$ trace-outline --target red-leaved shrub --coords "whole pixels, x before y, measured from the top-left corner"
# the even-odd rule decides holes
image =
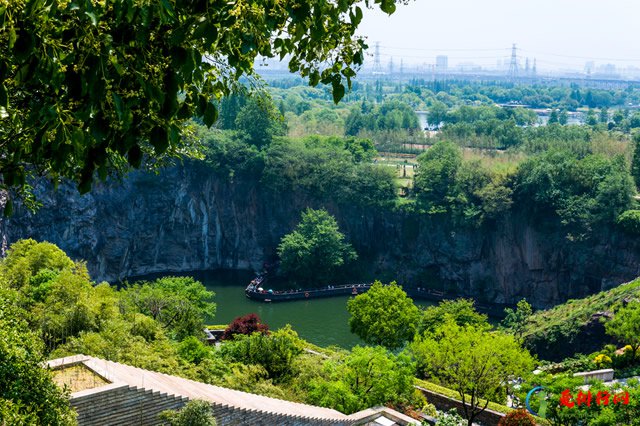
[[[537,426],[534,418],[527,410],[523,409],[519,409],[510,412],[504,417],[499,421],[498,426]]]
[[[225,330],[222,336],[222,340],[228,340],[233,338],[237,334],[242,334],[249,335],[255,332],[259,332],[263,334],[268,334],[268,326],[260,320],[259,316],[255,313],[251,313],[234,319]]]

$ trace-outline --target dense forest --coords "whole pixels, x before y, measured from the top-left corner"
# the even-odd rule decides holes
[[[319,89],[295,86],[287,89],[272,88],[273,95],[263,94],[257,101],[234,97],[222,102],[219,126],[210,130],[198,130],[206,162],[212,166],[212,171],[229,179],[244,177],[259,181],[271,191],[301,190],[319,199],[417,211],[432,215],[444,215],[462,226],[478,226],[510,211],[526,210],[538,220],[561,223],[569,235],[585,239],[592,227],[616,225],[621,214],[634,208],[635,185],[632,174],[636,170],[635,141],[630,132],[635,122],[628,109],[617,110],[613,119],[581,126],[552,123],[536,126],[536,114],[525,108],[503,108],[493,105],[467,106],[463,98],[453,98],[452,107],[430,106],[428,116],[439,115],[440,130],[434,137],[426,137],[420,129],[414,110],[438,97],[425,90],[420,97],[409,85],[399,94],[389,93],[379,105],[366,100],[346,102],[334,108]],[[395,137],[410,138],[412,143],[389,144],[387,140]],[[252,114],[258,104],[264,104],[261,114]],[[402,152],[415,151],[415,156],[401,157]],[[315,121],[329,127],[322,129],[314,127]],[[354,89],[354,97],[368,90]],[[255,119],[245,123],[248,113]],[[304,131],[298,125],[296,119],[304,124]]]

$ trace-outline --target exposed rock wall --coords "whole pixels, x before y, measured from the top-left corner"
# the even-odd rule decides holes
[[[73,187],[64,185],[54,192],[46,182],[36,184],[36,192],[44,206],[34,215],[19,207],[12,218],[2,223],[2,238],[10,242],[29,237],[56,243],[73,258],[86,260],[94,279],[112,281],[125,277],[157,272],[170,272],[227,268],[260,268],[265,260],[272,260],[280,238],[295,226],[303,208],[323,205],[300,193],[274,193],[263,190],[256,181],[229,182],[219,178],[203,165],[191,163],[166,169],[159,175],[134,172],[122,182],[98,185],[92,193],[80,196]],[[357,273],[365,278],[397,279],[401,284],[435,288],[451,294],[473,296],[484,302],[513,303],[524,297],[538,307],[544,307],[612,287],[640,275],[640,243],[631,238],[607,229],[601,230],[587,242],[570,242],[560,230],[549,225],[531,223],[524,214],[513,213],[482,229],[454,229],[447,222],[408,213],[325,204],[361,255]]]

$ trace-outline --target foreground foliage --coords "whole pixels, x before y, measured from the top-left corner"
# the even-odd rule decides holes
[[[362,5],[352,0],[342,2],[289,0],[275,3],[266,1],[248,3],[180,0],[159,2],[122,0],[104,2],[82,1],[77,2],[12,0],[0,3],[0,77],[0,115],[4,125],[0,128],[2,188],[26,189],[26,176],[40,171],[76,181],[82,192],[89,191],[96,171],[103,180],[111,172],[121,172],[128,164],[138,168],[146,155],[150,163],[188,150],[189,140],[182,137],[186,120],[198,116],[210,127],[215,121],[218,113],[215,101],[230,93],[243,76],[253,76],[256,56],[288,58],[290,70],[309,78],[310,85],[331,84],[335,102],[342,98],[363,59],[364,41],[354,35],[363,17]],[[389,15],[396,9],[394,0],[369,0],[364,6],[378,6]]]
[[[406,355],[395,355],[388,353],[383,347],[364,347],[356,346],[346,358],[340,362],[327,362],[324,368],[327,376],[315,379],[309,385],[309,397],[313,403],[323,406],[335,408],[345,413],[352,413],[378,404],[382,401],[393,401],[397,404],[420,405],[424,404],[423,399],[418,395],[413,387],[413,382],[415,371],[415,366]]]
[[[371,405],[390,404],[398,408],[423,406],[424,400],[413,392],[414,364],[405,356],[392,355],[381,348],[361,348],[351,352],[316,348],[312,354],[304,350],[311,345],[301,340],[289,326],[265,334],[266,325],[251,315],[241,320],[242,326],[218,347],[205,345],[202,321],[213,311],[212,295],[199,283],[190,278],[167,277],[154,281],[129,284],[119,290],[104,283],[93,287],[83,264],[72,261],[55,245],[26,240],[14,244],[0,266],[0,322],[8,318],[0,331],[8,345],[10,363],[4,371],[7,384],[0,389],[1,413],[7,419],[25,418],[28,425],[35,416],[45,416],[53,424],[66,424],[67,400],[39,365],[44,355],[54,358],[81,353],[168,374],[176,375],[203,382],[288,400],[318,404],[346,410],[357,410]],[[15,386],[20,380],[33,382],[39,388],[18,387],[29,394],[21,394]],[[41,394],[52,405],[45,409],[39,409]],[[343,401],[341,389],[350,392]],[[27,324],[35,332],[26,332]]]
[[[5,425],[75,425],[75,415],[69,405],[67,392],[63,391],[53,382],[51,373],[42,367],[44,346],[36,334],[30,331],[24,317],[26,312],[21,312],[15,305],[16,292],[0,287],[0,424]]]

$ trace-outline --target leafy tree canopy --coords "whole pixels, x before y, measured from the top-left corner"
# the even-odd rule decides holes
[[[160,323],[167,329],[173,331],[179,340],[187,336],[201,336],[204,323],[205,316],[213,317],[216,305],[212,301],[214,293],[209,291],[199,282],[190,277],[164,277],[152,282],[146,282],[136,283],[128,286],[123,297],[126,303],[136,311],[149,316]]]
[[[533,357],[519,345],[512,336],[497,332],[489,332],[482,328],[467,326],[460,327],[453,320],[449,320],[438,328],[434,334],[426,337],[419,337],[411,344],[411,350],[416,360],[419,374],[457,391],[463,404],[464,414],[470,426],[478,414],[486,409],[489,400],[502,401],[506,396],[504,386],[509,380],[523,376],[533,369]]]
[[[609,158],[601,154],[592,154],[581,157],[567,150],[553,150],[524,161],[519,167],[516,179],[516,197],[530,201],[528,208],[539,215],[547,217],[550,210],[555,213],[567,228],[572,236],[579,239],[588,234],[596,223],[614,223],[621,213],[628,209],[635,189],[624,158],[620,155]]]
[[[74,267],[74,263],[63,251],[53,244],[45,242],[40,243],[32,239],[25,239],[12,244],[6,256],[2,261],[0,265],[0,273],[9,285],[14,288],[21,288],[29,284],[42,271],[46,270],[54,274],[64,270],[69,270]],[[41,282],[43,277],[41,276],[37,281]]]
[[[452,143],[448,142],[438,142],[418,157],[419,167],[419,171],[416,175],[414,184],[416,193],[419,200],[425,204],[430,212],[443,212],[447,211],[447,201],[451,199],[455,198],[455,183],[456,175],[462,163],[462,155],[460,149]]]
[[[431,306],[424,310],[420,327],[420,333],[432,334],[448,320],[452,320],[459,326],[470,326],[476,328],[488,328],[489,326],[486,315],[478,313],[475,309],[473,300],[460,298],[455,300],[445,300],[441,302],[436,306]]]
[[[30,331],[27,323],[22,318],[26,315],[15,307],[15,291],[5,290],[0,284],[0,361],[0,424],[23,425],[43,424],[56,426],[75,424],[75,415],[70,407],[67,394],[54,383],[50,371],[42,368],[44,360],[42,343],[34,332]]]
[[[310,383],[310,398],[313,403],[323,406],[331,407],[348,414],[373,406],[389,403],[404,403],[413,402],[417,399],[414,394],[413,385],[415,366],[407,356],[402,354],[397,356],[389,353],[382,347],[364,347],[356,346],[348,356],[342,361],[329,361],[324,365],[328,378],[317,378]]]
[[[236,335],[235,339],[228,342],[221,348],[222,354],[228,359],[246,364],[263,366],[269,377],[276,381],[284,381],[290,378],[294,373],[294,359],[302,352],[301,341],[296,332],[288,325],[283,328],[269,334],[257,332],[250,335]]]
[[[145,158],[156,160],[183,153],[189,148],[189,140],[182,137],[186,120],[197,115],[210,127],[218,116],[216,101],[233,90],[242,76],[255,76],[254,62],[257,56],[287,58],[290,70],[309,78],[310,85],[331,84],[335,102],[342,98],[363,59],[364,41],[354,34],[363,17],[362,6],[379,8],[390,15],[395,9],[395,0],[366,0],[363,4],[354,0],[336,2],[325,0],[304,1],[300,0],[243,2],[228,2],[217,0],[178,0],[156,1],[112,0],[103,2],[50,0],[46,1],[17,0],[0,2],[0,95],[1,187],[26,191],[27,175],[44,172],[55,179],[66,177],[76,181],[81,192],[89,191],[96,172],[103,179],[111,172],[120,172],[128,166],[139,167]]]
[[[265,166],[261,181],[269,190],[280,192],[289,191],[304,191],[309,196],[323,201],[329,199],[350,205],[355,204],[368,207],[373,206],[389,205],[397,198],[393,171],[388,168],[380,167],[365,162],[365,157],[373,155],[366,140],[346,138],[326,138],[310,137],[303,140],[275,139],[265,152]],[[357,162],[358,157],[362,158],[361,162]],[[364,149],[362,153],[357,145]]]
[[[259,147],[269,145],[274,136],[284,136],[286,128],[283,116],[277,109],[268,93],[261,90],[260,94],[254,92],[253,96],[237,94],[233,94],[223,99],[220,104],[220,114],[217,126],[221,129],[236,130],[240,136],[252,145]]]
[[[357,254],[350,244],[344,241],[346,237],[340,232],[336,219],[323,209],[318,210],[308,209],[302,213],[301,220],[293,232],[283,237],[278,248],[278,253],[281,261],[280,266],[281,272],[294,279],[307,283],[322,283],[326,286],[335,275],[337,269],[357,258]]]
[[[388,285],[384,285],[377,280],[368,291],[353,298],[348,301],[347,308],[350,314],[349,323],[352,332],[356,334],[369,344],[381,345],[391,349],[401,348],[405,342],[413,338],[420,320],[420,312],[418,308],[402,289],[394,282]]]
[[[506,315],[502,323],[503,326],[511,330],[518,339],[522,339],[523,334],[525,330],[528,321],[533,312],[532,307],[524,298],[517,303],[516,309],[506,308],[504,311]]]

